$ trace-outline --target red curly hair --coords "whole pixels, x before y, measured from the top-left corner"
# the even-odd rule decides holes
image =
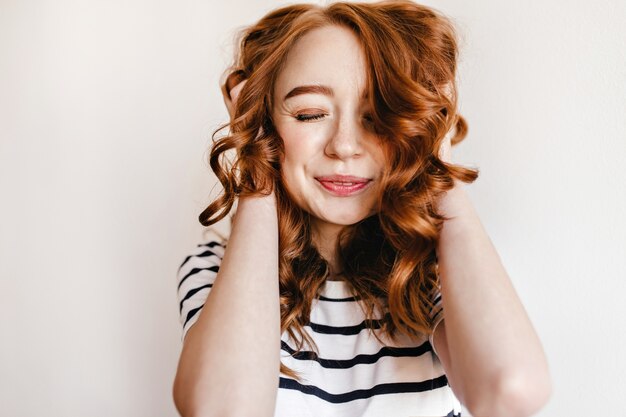
[[[207,227],[227,216],[238,196],[276,193],[279,225],[279,279],[282,332],[287,331],[301,352],[305,341],[317,352],[317,347],[303,327],[309,323],[312,302],[327,277],[329,266],[313,244],[310,226],[310,215],[294,203],[281,177],[282,141],[273,124],[271,116],[275,81],[285,63],[287,55],[298,39],[313,29],[329,25],[340,25],[353,31],[360,41],[365,55],[369,95],[375,132],[381,137],[388,161],[377,203],[377,214],[344,229],[336,245],[345,279],[351,284],[372,329],[375,309],[386,313],[379,321],[381,331],[394,340],[397,331],[409,336],[432,334],[432,293],[439,285],[435,250],[444,218],[437,210],[436,200],[454,185],[454,179],[471,184],[478,176],[478,170],[444,162],[439,157],[439,150],[447,133],[454,129],[451,144],[459,143],[467,135],[467,123],[457,111],[456,75],[458,48],[455,30],[450,20],[434,9],[403,0],[368,3],[337,2],[326,6],[296,4],[271,11],[255,24],[242,30],[234,65],[227,70],[222,88],[226,94],[243,79],[248,80],[239,95],[233,120],[214,131],[209,163],[223,187],[223,192],[199,216],[200,223]],[[298,374],[281,363],[280,372],[297,379]],[[216,133],[229,126],[230,133],[216,140]],[[231,161],[226,155],[231,149],[235,154]]]

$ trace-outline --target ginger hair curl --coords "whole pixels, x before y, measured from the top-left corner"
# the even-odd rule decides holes
[[[299,4],[282,7],[272,11],[240,33],[234,64],[226,71],[222,89],[226,93],[241,80],[248,79],[239,95],[232,121],[221,126],[214,132],[209,162],[224,190],[199,216],[200,223],[209,226],[226,217],[238,196],[276,194],[279,226],[279,273],[281,332],[287,331],[297,345],[295,355],[303,350],[304,340],[316,351],[307,353],[314,357],[319,350],[304,328],[309,322],[312,303],[326,279],[330,267],[313,244],[310,226],[310,215],[294,203],[282,180],[280,168],[284,147],[271,119],[275,82],[291,49],[300,37],[313,29],[329,25],[340,25],[353,31],[361,42],[366,61],[368,98],[371,104],[373,125],[382,140],[388,165],[382,177],[376,214],[343,229],[337,244],[342,270],[365,314],[369,329],[379,328],[394,341],[397,331],[410,337],[432,334],[432,295],[439,285],[435,249],[445,217],[437,211],[437,199],[454,185],[455,179],[469,184],[478,178],[478,170],[444,162],[439,157],[439,150],[448,132],[455,130],[450,142],[455,145],[467,135],[467,123],[457,111],[456,73],[458,53],[456,32],[450,20],[436,10],[406,0],[371,3],[338,2],[327,5]],[[298,373],[281,363],[280,372],[299,380]],[[229,126],[230,133],[216,140],[216,133]],[[374,320],[374,310],[385,312],[383,317]],[[226,153],[231,150],[236,154],[230,161]]]

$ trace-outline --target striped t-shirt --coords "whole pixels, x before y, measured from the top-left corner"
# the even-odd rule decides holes
[[[400,335],[395,343],[381,333],[377,334],[386,343],[382,344],[369,332],[378,330],[366,327],[364,313],[358,305],[350,286],[346,281],[327,280],[321,290],[319,299],[313,300],[309,325],[303,327],[317,345],[320,355],[310,355],[306,350],[292,357],[296,344],[285,331],[281,336],[281,362],[302,376],[300,383],[281,373],[279,377],[275,417],[322,417],[326,416],[357,417],[426,417],[461,417],[461,405],[449,385],[442,366],[432,346],[432,339],[425,335],[417,339]],[[226,246],[226,241],[211,239],[198,245],[178,269],[178,299],[183,341],[189,329],[197,320],[214,281]],[[443,317],[441,297],[438,290],[434,295],[436,304],[432,314],[438,324]]]

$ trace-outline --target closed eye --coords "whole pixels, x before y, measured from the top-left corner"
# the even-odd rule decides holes
[[[294,117],[299,121],[303,121],[303,122],[315,120],[323,118],[326,114],[299,114]]]
[[[300,121],[306,121],[317,120],[322,118],[326,115],[324,114],[310,114],[312,115],[304,114],[300,114],[295,116],[296,119]],[[369,124],[373,123],[373,119],[372,119],[371,115],[365,115],[364,118],[365,122]]]

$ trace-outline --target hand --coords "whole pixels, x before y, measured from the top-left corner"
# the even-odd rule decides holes
[[[450,132],[447,133],[440,147],[439,152],[439,158],[443,161],[447,163],[452,163],[451,156],[452,156],[451,149],[451,137]]]
[[[231,121],[234,117],[237,99],[243,87],[247,81],[247,79],[245,79],[240,82],[230,89],[230,97],[227,93],[224,88],[223,91],[222,89],[224,102],[227,108]]]
[[[225,88],[222,89],[223,93],[224,102],[230,115],[231,121],[234,119],[234,116],[238,97],[248,79],[244,79],[230,89],[230,96],[226,93]],[[257,133],[257,137],[261,136],[263,131],[261,127]],[[228,79],[227,83],[231,81]]]

